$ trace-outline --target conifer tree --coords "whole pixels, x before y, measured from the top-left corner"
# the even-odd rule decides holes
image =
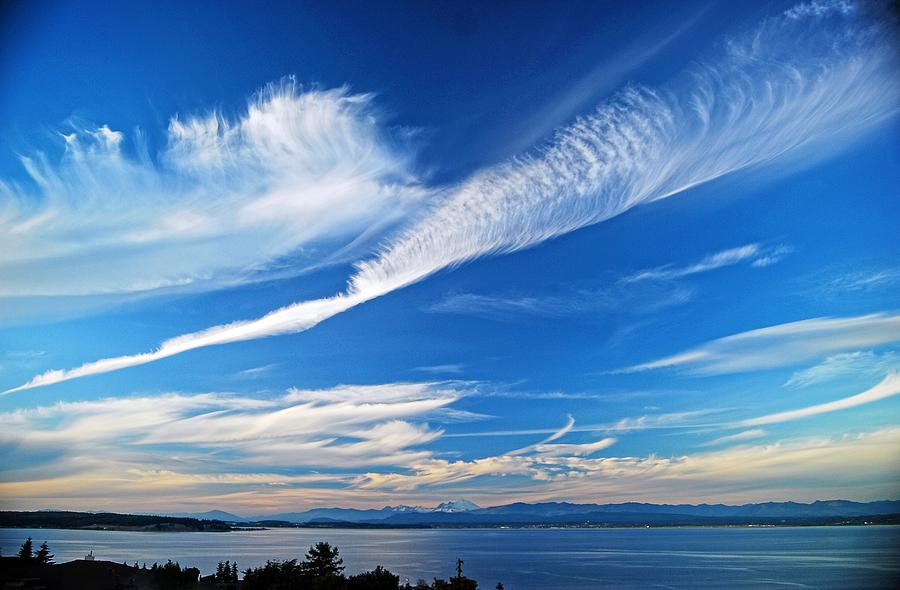
[[[53,562],[54,555],[50,553],[48,544],[45,540],[40,546],[38,551],[35,557],[38,562],[45,564],[52,564]]]
[[[32,538],[28,537],[26,541],[22,545],[17,556],[21,559],[31,560],[34,556],[33,551],[33,547]]]
[[[306,555],[306,559],[302,564],[302,568],[307,575],[314,578],[341,575],[344,569],[343,562],[339,555],[338,549],[325,542],[320,542],[310,548]]]

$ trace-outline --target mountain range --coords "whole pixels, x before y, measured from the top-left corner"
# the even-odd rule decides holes
[[[238,523],[245,522],[281,521],[293,523],[310,523],[332,521],[356,523],[377,522],[385,520],[396,515],[475,512],[482,509],[474,503],[464,499],[452,501],[445,501],[432,508],[406,505],[388,506],[378,509],[363,509],[332,507],[328,508],[317,508],[299,512],[290,512],[244,517],[220,510],[213,510],[197,513],[171,513],[164,516],[213,520]]]
[[[165,516],[224,521],[230,523],[280,522],[298,524],[364,524],[398,526],[421,525],[481,526],[511,524],[539,524],[620,523],[645,522],[654,524],[703,523],[715,524],[727,521],[767,522],[780,519],[820,519],[895,514],[900,513],[900,500],[887,500],[862,503],[844,500],[817,501],[810,503],[772,502],[736,505],[718,504],[656,504],[632,502],[611,504],[580,504],[564,502],[516,503],[484,508],[466,500],[444,502],[433,508],[399,505],[373,509],[342,508],[337,507],[243,517],[219,510],[197,513],[174,513]]]

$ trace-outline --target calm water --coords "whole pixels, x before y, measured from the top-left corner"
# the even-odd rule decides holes
[[[501,580],[507,589],[670,588],[891,588],[900,577],[900,526],[739,529],[619,529],[329,530],[285,529],[222,533],[148,533],[30,529],[0,529],[2,555],[12,555],[25,537],[32,536],[36,545],[46,539],[59,562],[81,557],[92,548],[97,558],[121,562],[178,560],[181,564],[199,567],[205,574],[213,571],[218,560],[236,559],[242,569],[273,559],[301,558],[311,544],[322,539],[339,547],[349,574],[381,564],[406,579],[452,576],[456,557],[464,559],[464,573],[479,580],[481,588],[491,588]]]

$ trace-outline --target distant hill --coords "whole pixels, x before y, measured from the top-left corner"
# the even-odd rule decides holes
[[[736,521],[751,519],[812,519],[871,516],[900,513],[900,501],[880,501],[864,503],[842,500],[817,501],[809,504],[793,502],[773,502],[737,505],[715,504],[656,504],[632,502],[611,504],[581,504],[565,502],[518,503],[482,508],[464,499],[450,502],[444,502],[433,508],[399,506],[376,509],[318,508],[300,512],[283,513],[242,519],[233,519],[228,522],[250,522],[264,520],[275,520],[296,523],[360,523],[453,525],[499,523],[554,523],[565,524],[581,522],[589,516],[594,520],[621,521],[623,513],[635,521],[643,520],[664,521],[691,517],[698,522],[708,518],[712,521]]]
[[[57,512],[51,511],[26,512],[22,511],[0,511],[0,527],[33,528],[78,529],[146,531],[230,531],[230,527],[222,521],[160,516],[108,513],[90,513],[61,511]]]
[[[487,514],[498,515],[525,514],[541,516],[569,516],[592,513],[673,514],[716,517],[765,517],[769,518],[788,517],[794,518],[801,517],[863,516],[882,514],[891,514],[900,512],[900,501],[879,501],[864,503],[841,500],[818,501],[808,504],[792,502],[773,502],[737,505],[713,504],[679,504],[675,505],[640,503],[633,502],[613,504],[577,504],[562,502],[553,502],[532,504],[518,503],[477,510],[474,514]]]
[[[248,519],[231,513],[220,510],[209,510],[209,511],[197,513],[171,513],[157,516],[205,520],[216,520],[226,522],[246,522]]]
[[[656,504],[632,502],[611,504],[583,504],[564,502],[516,503],[484,508],[465,500],[442,502],[433,508],[405,506],[386,506],[380,509],[318,508],[305,511],[245,517],[219,510],[196,513],[183,513],[163,516],[42,511],[36,512],[0,512],[0,527],[85,528],[152,531],[231,530],[232,526],[397,527],[530,526],[599,526],[774,525],[861,524],[865,522],[900,523],[900,500],[889,500],[863,503],[844,500],[817,501],[812,503],[774,502],[737,505],[715,504]]]
[[[580,525],[642,525],[669,526],[673,525],[780,524],[795,522],[799,524],[822,524],[848,518],[862,518],[867,516],[900,514],[900,501],[885,501],[862,503],[843,500],[818,501],[813,503],[777,502],[737,505],[713,504],[682,504],[676,505],[629,502],[613,504],[580,504],[564,502],[518,503],[482,508],[464,500],[439,504],[436,508],[427,509],[401,506],[367,510],[334,508],[315,509],[303,512],[276,514],[266,518],[323,526],[345,526],[349,524],[376,524],[388,526],[425,526]]]
[[[387,520],[395,516],[407,514],[460,513],[480,510],[480,506],[470,501],[462,499],[443,502],[433,508],[406,505],[388,506],[378,509],[359,509],[334,507],[330,508],[316,508],[301,512],[293,512],[265,515],[248,518],[240,522],[246,522],[266,520],[281,520],[295,523],[337,521],[348,523],[363,523]]]

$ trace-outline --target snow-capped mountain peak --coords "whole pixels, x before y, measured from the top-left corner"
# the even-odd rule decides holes
[[[431,510],[420,506],[396,505],[398,506],[387,506],[383,509],[388,510],[393,512],[404,513],[412,512],[419,513],[424,512],[428,512]]]
[[[477,510],[481,507],[472,502],[464,499],[460,499],[458,500],[454,500],[442,502],[431,511],[436,512],[467,512]]]

